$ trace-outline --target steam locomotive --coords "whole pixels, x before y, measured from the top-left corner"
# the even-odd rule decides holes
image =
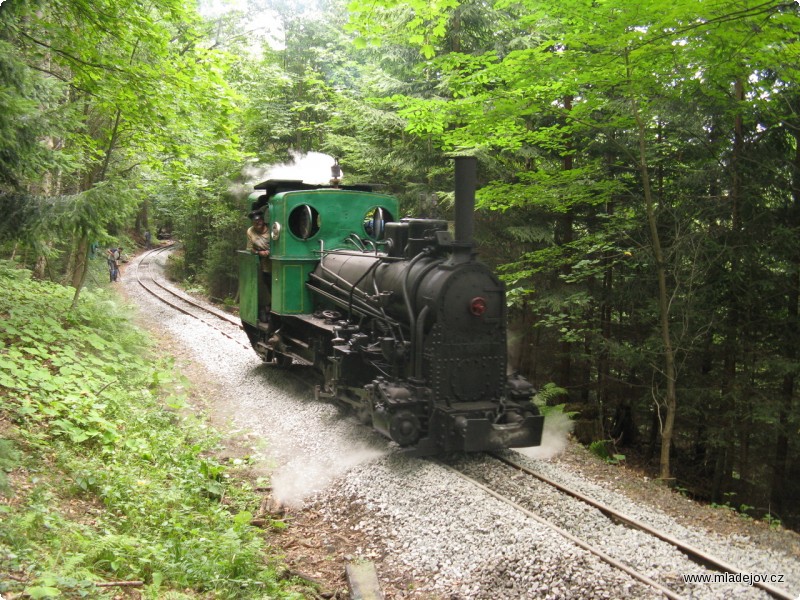
[[[263,280],[258,256],[240,252],[240,313],[244,329],[255,351],[264,361],[281,366],[296,364],[312,365],[321,378],[315,389],[316,399],[335,399],[352,407],[364,422],[402,447],[407,454],[420,456],[540,445],[544,419],[530,401],[534,388],[525,378],[507,375],[505,287],[486,266],[476,260],[472,237],[476,179],[476,159],[469,157],[455,158],[456,192],[455,232],[451,236],[446,220],[406,218],[395,220],[400,208],[396,198],[375,191],[368,185],[339,185],[337,164],[330,186],[309,185],[300,181],[268,180],[254,187],[250,209],[264,212],[271,236],[271,287]]]

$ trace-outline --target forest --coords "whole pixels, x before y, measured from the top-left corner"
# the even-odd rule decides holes
[[[479,158],[478,234],[480,257],[494,267],[508,286],[512,366],[533,380],[544,398],[574,414],[576,439],[636,464],[685,494],[792,527],[800,526],[800,89],[800,2],[770,0],[435,0],[250,0],[226,3],[187,0],[4,0],[0,13],[0,256],[74,289],[73,309],[87,286],[107,285],[88,276],[94,247],[142,244],[145,232],[170,232],[185,248],[176,272],[221,302],[236,303],[235,250],[243,248],[247,191],[269,167],[313,151],[339,158],[348,182],[377,182],[401,199],[406,215],[451,216],[453,154],[470,154]]]

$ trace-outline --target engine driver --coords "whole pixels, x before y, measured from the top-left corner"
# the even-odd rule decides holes
[[[264,214],[260,211],[255,211],[249,214],[252,220],[252,225],[247,231],[247,250],[250,252],[259,256],[263,281],[266,287],[266,312],[269,313],[269,307],[271,304],[271,270],[270,245],[270,238],[268,229]]]

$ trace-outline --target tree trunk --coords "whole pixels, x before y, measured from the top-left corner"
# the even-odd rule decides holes
[[[142,234],[149,229],[149,200],[145,199],[142,203],[136,217],[136,223],[135,225],[136,231],[142,233]]]
[[[47,259],[42,255],[36,256],[36,261],[33,270],[33,277],[37,279],[45,279],[46,274],[45,272],[47,264]]]
[[[652,194],[646,150],[646,129],[634,98],[631,103],[638,130],[639,151],[638,162],[644,197],[647,219],[651,237],[651,243],[656,265],[658,288],[659,323],[663,347],[662,355],[663,363],[663,372],[666,382],[666,387],[664,400],[665,414],[661,415],[660,424],[661,429],[660,478],[664,480],[670,480],[672,476],[670,461],[670,454],[672,445],[677,404],[676,379],[676,369],[671,337],[669,314],[669,292],[667,288],[666,266],[655,214],[655,202]]]
[[[723,486],[729,478],[729,470],[727,457],[728,455],[728,444],[716,449],[716,457],[714,470],[714,474],[712,479],[711,500],[716,503],[720,503],[722,499],[722,492]]]
[[[83,230],[77,237],[71,259],[71,267],[68,272],[71,284],[76,289],[72,300],[71,309],[76,307],[80,297],[80,293],[88,275],[90,243],[87,231]],[[111,133],[105,155],[98,172],[92,176],[87,175],[84,185],[84,190],[88,190],[94,185],[106,179],[112,155],[119,137],[119,130],[122,119],[122,112],[118,109],[115,115]]]
[[[572,355],[571,357],[572,346],[571,342],[565,340],[560,343],[560,351],[559,384],[566,389],[570,390],[572,383]],[[573,237],[574,217],[572,208],[568,206],[557,227],[556,243],[559,245],[567,245],[573,241]],[[573,158],[569,151],[570,144],[566,143],[567,151],[562,161],[562,171],[568,171],[573,169]],[[572,110],[572,96],[564,96],[564,108],[566,115]],[[565,265],[561,270],[562,274],[569,274],[570,270],[569,265]]]
[[[783,378],[773,465],[770,492],[771,505],[779,515],[786,509],[787,495],[786,477],[788,472],[789,454],[790,418],[794,403],[796,378],[793,373],[787,373]],[[788,279],[787,312],[788,322],[785,331],[784,354],[788,362],[794,363],[798,357],[797,345],[800,334],[800,254],[796,249],[795,256],[790,257],[792,264]],[[791,132],[795,139],[795,151],[793,163],[792,191],[793,201],[789,209],[788,222],[796,228],[800,226],[800,123]]]
[[[609,349],[611,344],[612,330],[612,317],[613,269],[612,252],[606,249],[603,253],[604,270],[601,295],[600,316],[600,328],[602,341],[597,362],[598,389],[597,398],[599,403],[603,406],[609,406],[611,399],[609,390],[610,376],[610,356]],[[609,202],[606,207],[606,214],[612,217],[614,210],[614,202]]]
[[[89,268],[88,254],[89,256],[89,242],[87,236],[82,236],[78,242],[74,253],[75,259],[74,268],[72,274],[72,285],[75,289],[75,291],[70,309],[74,309],[77,305],[81,291],[85,282]]]
[[[726,321],[726,328],[724,345],[723,376],[721,387],[723,407],[735,407],[739,400],[736,391],[736,380],[738,367],[740,296],[740,290],[733,288],[735,277],[731,277],[730,288],[727,292],[728,311]],[[740,260],[735,249],[739,247],[741,228],[740,208],[741,194],[741,185],[740,168],[743,146],[743,124],[741,114],[737,113],[734,119],[733,144],[730,167],[731,173],[730,205],[731,219],[731,230],[728,246],[731,250],[730,263],[732,276],[741,270]],[[735,101],[740,102],[744,100],[744,87],[741,80],[737,79],[734,84]]]

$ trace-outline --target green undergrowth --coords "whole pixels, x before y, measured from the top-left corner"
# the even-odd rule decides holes
[[[306,598],[299,583],[279,578],[280,564],[270,559],[264,532],[249,524],[260,498],[213,457],[220,437],[190,411],[182,410],[188,384],[166,359],[154,357],[149,340],[129,323],[122,310],[105,291],[84,290],[78,309],[69,311],[73,289],[31,279],[29,272],[0,261],[0,596],[9,597],[112,598],[130,588],[102,584],[127,581],[147,598]]]

